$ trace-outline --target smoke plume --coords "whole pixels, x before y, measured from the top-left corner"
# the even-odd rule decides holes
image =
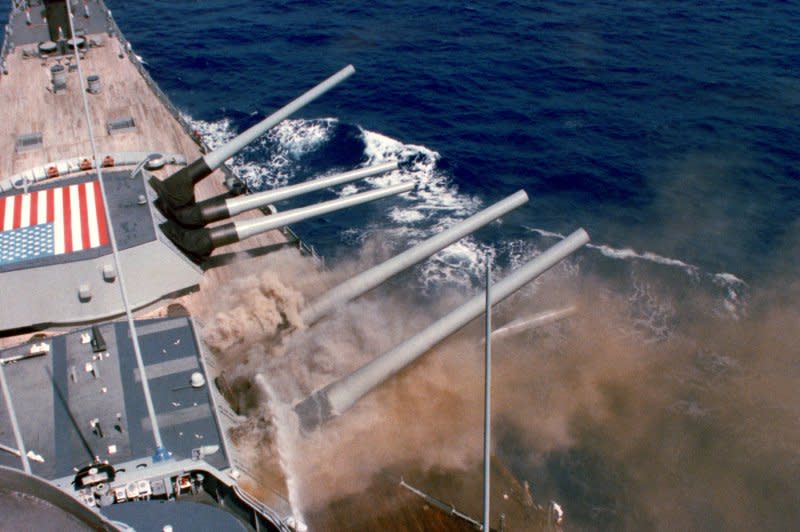
[[[493,403],[495,455],[521,479],[532,481],[534,500],[557,499],[567,511],[569,529],[786,529],[799,522],[800,408],[796,390],[800,369],[798,285],[784,282],[779,290],[754,285],[746,312],[724,314],[714,290],[688,289],[671,278],[656,283],[634,271],[626,279],[574,274],[575,267],[557,269],[495,308],[495,327],[514,318],[573,303],[579,314],[565,321],[494,342]],[[477,320],[328,425],[306,436],[291,430],[286,436],[292,451],[285,464],[291,471],[294,495],[304,511],[317,511],[339,498],[365,490],[378,475],[445,471],[455,475],[475,468],[482,461],[483,369],[482,324]],[[351,263],[341,272],[310,272],[307,259],[288,253],[275,258],[275,270],[248,277],[207,317],[206,340],[228,367],[244,378],[261,373],[283,409],[391,348],[453,308],[465,294],[452,294],[422,303],[403,290],[381,288],[310,328],[297,321],[301,307],[339,279],[362,267]],[[269,416],[269,409],[252,398],[252,415]],[[250,429],[265,431],[260,446],[275,436],[254,423]],[[480,516],[480,507],[459,508]],[[459,494],[436,494],[446,500]]]

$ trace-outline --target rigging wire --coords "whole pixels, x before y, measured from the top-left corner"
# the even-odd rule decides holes
[[[158,425],[143,361],[137,332],[127,292],[113,225],[108,205],[102,170],[102,166],[99,161],[87,96],[81,64],[78,44],[74,29],[73,18],[70,2],[66,2],[70,27],[70,31],[81,89],[83,103],[93,158],[95,162],[102,200],[105,206],[105,216],[116,269],[118,277],[121,295],[130,332],[137,364],[141,377],[146,406],[150,420],[156,447],[155,461],[165,458],[169,455],[165,450]]]

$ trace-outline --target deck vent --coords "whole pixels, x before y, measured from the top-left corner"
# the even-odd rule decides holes
[[[101,91],[101,84],[99,75],[94,74],[87,77],[87,91],[91,94],[99,94]]]
[[[66,89],[67,79],[67,72],[63,65],[59,64],[55,64],[50,68],[51,74],[51,80],[54,92]]]
[[[130,131],[136,128],[135,123],[133,117],[125,117],[123,118],[115,119],[107,122],[107,129],[109,134]]]
[[[43,138],[42,133],[29,133],[21,135],[16,138],[16,151],[19,152],[29,151],[41,148],[43,145]]]

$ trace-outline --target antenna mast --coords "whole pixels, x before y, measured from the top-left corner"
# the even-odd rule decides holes
[[[491,292],[491,258],[488,252],[486,258],[486,274],[485,345],[485,399],[484,422],[484,475],[483,498],[483,532],[489,531],[490,501],[490,470],[491,414]]]
[[[121,295],[133,345],[137,366],[141,376],[143,391],[147,410],[153,432],[155,447],[154,462],[168,459],[170,454],[164,446],[151,396],[132,310],[129,302],[113,224],[110,216],[110,210],[106,208],[105,213],[109,236],[118,277]],[[74,47],[76,65],[80,81],[84,112],[86,116],[88,132],[94,160],[98,162],[97,154],[98,154],[84,82],[79,53],[77,43]],[[103,204],[108,205],[101,165],[97,164],[97,173]],[[70,31],[74,38],[73,16],[69,0],[66,3]]]

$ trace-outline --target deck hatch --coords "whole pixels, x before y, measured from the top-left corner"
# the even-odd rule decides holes
[[[125,117],[111,120],[107,122],[107,129],[109,134],[129,131],[135,129],[136,127],[133,117]]]
[[[35,133],[30,133],[19,135],[16,139],[16,151],[19,152],[29,151],[41,148],[43,145],[43,136],[41,132],[37,132]]]

